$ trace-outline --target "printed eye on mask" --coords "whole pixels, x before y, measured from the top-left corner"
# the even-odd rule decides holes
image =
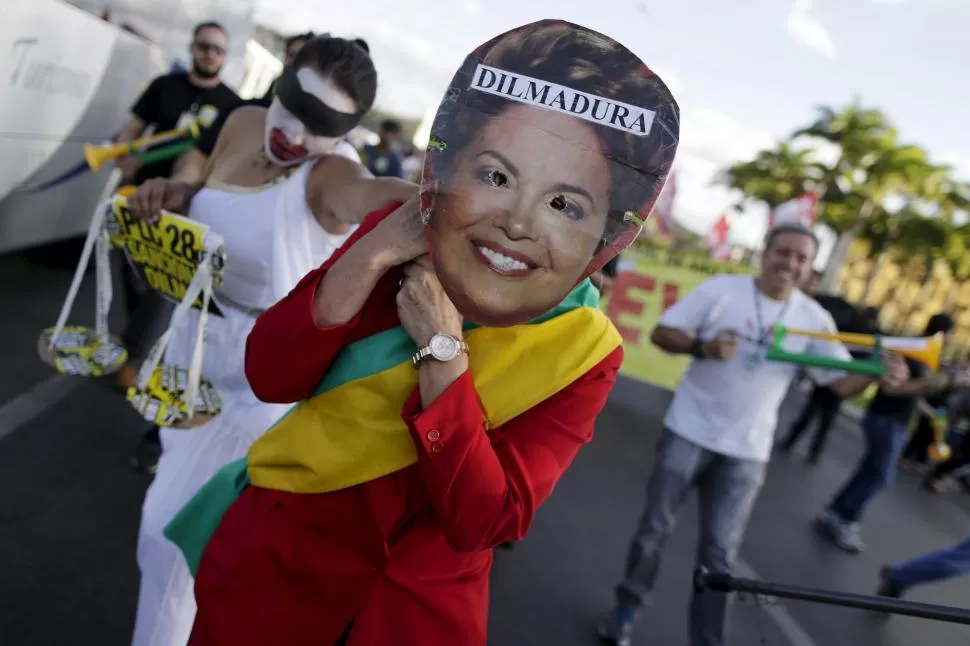
[[[544,20],[503,33],[475,49],[456,72],[434,119],[422,177],[421,206],[435,270],[451,300],[466,318],[489,327],[522,324],[552,310],[581,282],[635,240],[662,189],[671,168],[679,140],[679,107],[661,79],[623,45],[598,32],[564,21]]]

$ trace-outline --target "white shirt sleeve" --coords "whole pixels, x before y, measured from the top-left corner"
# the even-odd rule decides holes
[[[807,353],[843,360],[852,360],[853,358],[846,347],[841,342],[812,339],[806,349]],[[811,367],[808,371],[812,380],[821,385],[829,385],[845,377],[847,373],[845,371]],[[827,311],[823,311],[819,323],[820,331],[835,333],[837,329],[833,319]]]
[[[724,292],[724,282],[721,277],[713,277],[706,280],[692,290],[688,292],[684,298],[678,301],[664,312],[659,319],[659,325],[676,329],[692,335],[697,333],[709,323],[712,311],[719,298]]]

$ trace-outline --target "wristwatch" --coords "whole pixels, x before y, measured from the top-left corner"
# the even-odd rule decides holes
[[[447,362],[453,360],[460,354],[468,352],[468,347],[465,342],[451,335],[443,333],[435,333],[430,339],[428,344],[418,349],[412,356],[412,362],[416,366],[426,359],[430,358],[442,362]]]
[[[690,347],[690,353],[694,358],[703,359],[707,358],[703,346],[703,342],[700,337],[695,337]]]

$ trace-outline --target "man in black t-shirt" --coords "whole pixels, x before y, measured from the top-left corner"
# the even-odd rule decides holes
[[[916,425],[902,454],[899,465],[903,471],[918,471],[930,461],[929,448],[935,441],[934,420],[937,416],[940,408],[945,409],[948,401],[953,391],[948,389],[943,391],[932,393],[917,399],[916,414]]]
[[[965,371],[941,371],[931,376],[925,364],[906,358],[911,375],[909,381],[891,390],[881,386],[871,401],[861,424],[866,438],[866,450],[855,471],[818,518],[819,525],[836,545],[851,553],[859,553],[864,547],[860,534],[859,525],[865,506],[892,481],[899,457],[908,439],[908,426],[920,397],[951,388],[970,387],[970,375]],[[948,333],[955,327],[952,318],[942,313],[930,318],[923,336],[930,337],[940,332]]]
[[[138,138],[150,127],[157,133],[187,127],[195,121],[200,127],[211,125],[224,113],[231,111],[240,101],[239,97],[219,79],[225,61],[228,39],[224,29],[218,23],[206,22],[195,27],[191,46],[192,66],[190,71],[173,72],[154,79],[132,107],[132,116],[118,137],[118,141],[129,141]],[[141,284],[128,263],[124,263],[122,271],[129,318],[123,339],[129,355],[128,362],[117,375],[118,388],[126,389],[134,383],[139,365],[168,324],[173,306],[160,295]],[[116,161],[127,183],[140,184],[151,178],[171,176],[176,163],[175,157],[145,165],[132,154]],[[132,458],[132,466],[139,471],[154,472],[160,452],[157,427],[148,432]]]
[[[214,151],[220,132],[232,110],[228,110],[221,113],[214,123],[203,129],[192,149],[185,153],[178,163],[175,178],[187,182],[198,182],[201,178],[203,169],[208,159]],[[287,38],[285,46],[285,55],[284,64],[289,64],[304,45],[315,36],[312,31]],[[254,105],[268,108],[272,102],[274,96],[275,86],[275,80],[263,97],[241,101],[236,107],[247,105]],[[355,39],[356,43],[365,50],[369,52],[369,47],[364,39]]]
[[[195,27],[192,46],[192,69],[188,72],[175,72],[155,78],[132,107],[132,116],[119,137],[118,141],[128,141],[141,136],[150,125],[157,133],[186,127],[194,121],[202,129],[210,126],[237,106],[242,101],[219,77],[225,60],[228,38],[222,26],[209,22]],[[137,157],[129,156],[118,161],[118,166],[131,183],[140,184],[149,178],[171,176],[176,162],[174,158],[142,166]]]
[[[947,432],[952,434],[946,441],[953,449],[952,454],[948,460],[936,463],[926,474],[923,484],[924,488],[935,493],[941,493],[947,489],[946,479],[958,471],[963,472],[970,463],[970,435],[966,432],[967,426],[970,421],[970,389],[958,389],[951,392],[948,400],[945,404],[947,409]],[[970,485],[966,477],[961,477],[960,481],[965,490],[970,491]]]
[[[786,453],[791,451],[816,417],[818,421],[807,460],[808,464],[815,464],[819,461],[831,429],[840,409],[843,399],[829,387],[814,383],[812,393],[801,413],[785,436],[779,442],[779,449]],[[853,316],[839,316],[841,312],[833,307],[836,311],[829,310],[835,321],[839,332],[870,334],[877,334],[879,310],[873,307],[867,307],[852,312]],[[850,353],[856,359],[869,357],[869,352],[850,349]],[[826,296],[817,293],[814,298],[826,308]]]

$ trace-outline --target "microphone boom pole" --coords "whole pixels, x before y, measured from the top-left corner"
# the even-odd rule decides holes
[[[725,593],[734,592],[748,592],[748,593],[879,612],[961,624],[970,625],[970,610],[946,606],[915,602],[878,596],[839,592],[782,584],[772,583],[722,574],[708,572],[702,568],[695,573],[694,586],[697,592],[712,591]]]

